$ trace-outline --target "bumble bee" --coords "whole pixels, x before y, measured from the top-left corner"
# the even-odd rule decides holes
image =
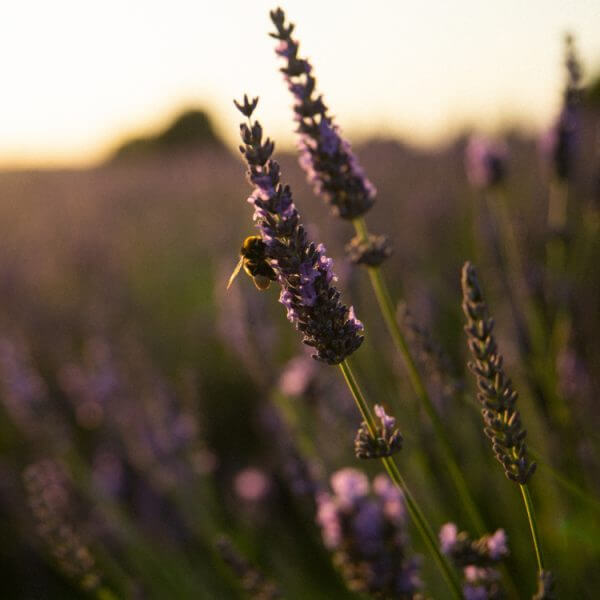
[[[240,251],[240,259],[233,272],[228,283],[227,288],[228,290],[242,268],[253,281],[257,289],[262,290],[268,289],[271,281],[275,281],[276,277],[275,273],[271,267],[266,261],[265,252],[265,245],[260,236],[249,236],[244,241]]]

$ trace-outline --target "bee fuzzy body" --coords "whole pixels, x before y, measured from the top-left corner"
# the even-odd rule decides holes
[[[269,288],[271,281],[276,281],[276,275],[272,268],[267,262],[265,254],[265,245],[260,236],[248,236],[243,243],[240,252],[240,260],[229,281],[228,288],[242,268],[253,281],[257,289],[263,291]]]

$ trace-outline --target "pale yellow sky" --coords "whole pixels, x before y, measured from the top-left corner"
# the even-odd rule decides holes
[[[3,3],[0,12],[0,43],[2,94],[0,116],[0,165],[86,165],[100,159],[121,137],[162,125],[182,107],[202,104],[216,117],[219,132],[232,144],[236,139],[239,117],[230,101],[245,91],[262,96],[258,117],[281,146],[292,142],[291,100],[278,72],[268,12],[276,3],[263,0],[161,0],[24,0]],[[342,1],[288,0],[280,3],[296,26],[302,54],[310,58],[327,103],[343,130],[356,139],[371,134],[398,135],[414,142],[433,142],[466,123],[490,130],[510,120],[538,129],[548,122],[557,107],[564,75],[562,67],[563,33],[574,32],[587,75],[600,70],[600,0],[468,0],[440,1],[346,0]]]

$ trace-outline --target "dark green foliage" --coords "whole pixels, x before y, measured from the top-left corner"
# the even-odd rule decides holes
[[[223,148],[223,144],[216,134],[209,116],[204,110],[191,109],[182,113],[168,126],[162,131],[156,134],[132,139],[125,142],[116,150],[110,160],[117,161],[151,155],[157,155],[194,148]]]

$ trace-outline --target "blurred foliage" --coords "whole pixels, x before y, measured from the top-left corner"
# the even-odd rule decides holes
[[[154,154],[163,155],[177,150],[206,147],[213,148],[222,148],[223,144],[216,134],[208,114],[204,110],[190,109],[182,113],[174,119],[172,123],[163,130],[153,135],[133,138],[122,143],[114,152],[110,160],[115,161],[120,161],[125,159],[138,158]]]

